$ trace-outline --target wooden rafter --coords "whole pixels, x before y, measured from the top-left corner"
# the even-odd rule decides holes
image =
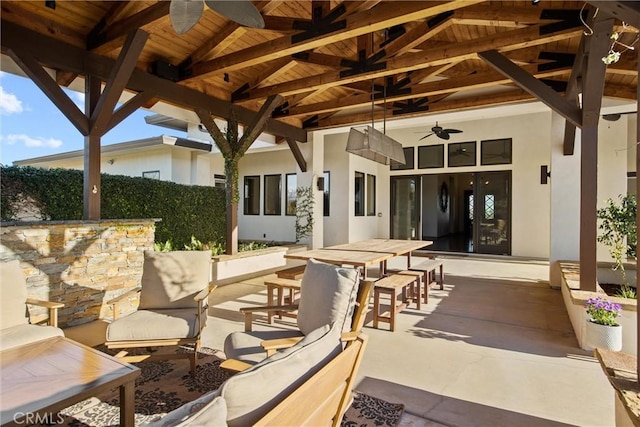
[[[153,94],[149,92],[142,92],[137,94],[113,112],[109,122],[105,128],[105,133],[113,128],[130,115],[140,108],[146,106],[153,98]]]
[[[115,22],[93,37],[87,40],[87,49],[98,53],[102,53],[110,51],[118,47],[118,43],[119,39],[125,36],[130,32],[143,27],[168,15],[170,2],[166,1],[161,1],[146,8],[135,14]]]
[[[387,60],[385,69],[366,72],[351,76],[344,77],[338,72],[329,72],[267,87],[259,88],[249,93],[249,99],[260,99],[275,93],[285,96],[312,89],[327,88],[395,74],[435,66],[448,64],[453,61],[462,61],[468,59],[475,59],[478,52],[494,49],[504,52],[538,44],[548,43],[574,37],[582,33],[582,28],[563,29],[558,32],[540,35],[540,27],[536,26],[526,29],[518,29],[477,39],[464,44],[455,44],[446,50],[435,48],[415,53],[410,53]]]
[[[68,44],[57,41],[6,21],[2,20],[0,26],[0,41],[3,51],[18,50],[31,53],[38,61],[53,68],[74,72],[85,75],[94,75],[106,80],[109,76],[115,61],[83,50]],[[242,124],[252,122],[256,114],[255,112],[208,95],[199,91],[163,79],[135,68],[127,85],[128,89],[134,92],[149,92],[159,99],[181,106],[189,110],[204,109],[219,117],[228,118],[234,113]],[[275,135],[289,136],[299,141],[306,141],[306,132],[299,128],[277,120],[269,119],[264,130]]]
[[[639,29],[640,29],[640,4],[636,1],[593,1],[589,0],[588,3],[598,8],[621,21],[628,23]]]
[[[139,56],[149,35],[142,30],[138,30],[129,34],[114,65],[109,77],[106,81],[106,85],[100,96],[99,100],[90,118],[90,132],[95,134],[102,135],[106,132],[106,127],[111,120],[114,109],[136,65]]]
[[[296,141],[290,138],[286,138],[287,143],[299,167],[302,172],[307,172],[307,164],[301,151]]]
[[[582,127],[582,119],[579,108],[569,102],[550,87],[537,79],[512,62],[507,57],[494,50],[479,53],[479,56],[501,73],[508,77],[519,86],[530,93],[573,124],[578,127]]]
[[[321,46],[387,28],[407,22],[432,16],[443,12],[472,4],[476,0],[471,0],[464,2],[446,2],[436,1],[427,3],[427,8],[423,2],[403,2],[401,6],[392,2],[383,2],[369,11],[361,12],[346,17],[346,30],[340,31],[294,43],[291,35],[223,56],[194,66],[193,77],[203,77],[215,72],[223,72],[236,70],[300,52],[314,49]]]
[[[15,48],[7,49],[7,53],[13,60],[56,106],[82,135],[89,135],[89,123],[88,119],[84,114],[61,88],[56,82],[44,69],[30,53],[25,49],[19,47]]]

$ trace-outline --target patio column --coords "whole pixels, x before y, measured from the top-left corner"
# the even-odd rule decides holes
[[[561,285],[559,261],[579,261],[580,255],[580,172],[581,144],[575,144],[574,155],[563,155],[565,118],[552,111],[551,127],[550,162],[551,176],[549,180],[550,190],[550,249],[549,253],[550,271],[550,285],[556,287]],[[580,130],[576,129],[576,138],[580,138]]]
[[[313,218],[314,222],[312,236],[301,243],[307,243],[311,249],[316,248],[320,248],[324,246],[323,236],[324,234],[323,225],[324,221],[323,212],[323,191],[318,190],[318,179],[323,177],[324,171],[324,135],[317,132],[313,132],[308,142],[303,144],[299,144],[300,150],[303,155],[307,165],[307,172],[302,172],[299,166],[297,169],[298,181],[298,187],[312,187],[314,198]]]

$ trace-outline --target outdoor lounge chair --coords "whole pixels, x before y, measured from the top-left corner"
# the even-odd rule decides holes
[[[113,305],[114,321],[108,326],[106,336],[106,346],[111,349],[123,349],[164,346],[194,345],[193,352],[185,353],[129,355],[126,350],[115,356],[130,362],[137,362],[150,358],[188,358],[191,364],[191,374],[195,375],[197,352],[200,345],[201,333],[206,324],[207,316],[208,297],[215,287],[209,282],[211,253],[207,251],[191,251],[157,252],[145,251],[141,288],[134,289],[108,302]],[[118,304],[139,293],[140,302],[138,310],[120,318]]]
[[[27,288],[25,276],[18,259],[0,263],[0,282],[2,289],[0,296],[0,350],[4,350],[57,336],[64,336],[63,331],[57,327],[57,310],[65,305],[60,303],[27,298]],[[37,325],[29,314],[28,305],[36,305],[49,309],[48,326]]]
[[[304,339],[285,351],[279,352],[224,382],[219,388],[171,412],[150,426],[239,426],[261,425],[268,426],[338,425],[351,401],[351,391],[366,345],[367,337],[361,334],[344,351],[340,342],[340,325],[336,323],[330,328],[325,325],[306,335]]]
[[[221,365],[224,369],[239,371],[259,362],[280,349],[292,346],[310,332],[324,324],[339,323],[341,332],[345,334],[344,341],[351,341],[362,329],[367,311],[370,293],[373,285],[372,281],[361,281],[358,269],[341,267],[312,260],[308,261],[301,285],[301,296],[298,304],[279,306],[267,306],[243,308],[239,310],[245,314],[245,332],[233,332],[225,339],[224,348],[227,359]],[[298,330],[289,330],[275,327],[260,331],[251,331],[253,312],[283,311],[281,310],[298,310],[297,319]]]

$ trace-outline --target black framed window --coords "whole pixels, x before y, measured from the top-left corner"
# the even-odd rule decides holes
[[[244,176],[244,209],[243,211],[245,215],[260,215],[260,176]]]
[[[364,216],[365,212],[365,174],[361,172],[355,172],[355,179],[354,183],[355,191],[355,216]]]
[[[323,216],[330,216],[330,172],[326,171],[323,173],[324,181],[323,204]]]
[[[505,139],[487,140],[481,141],[481,165],[512,164],[512,138],[503,138]]]
[[[264,175],[264,215],[281,215],[281,175]]]
[[[444,168],[444,144],[439,144],[435,145],[419,146],[418,149],[418,169],[433,168]]]
[[[448,167],[472,166],[476,166],[476,141],[471,142],[457,143],[452,143],[448,145]]]
[[[297,196],[297,174],[286,174],[286,192],[285,190],[286,198],[286,207],[285,214],[290,216],[295,215]]]
[[[366,210],[367,216],[376,216],[376,175],[367,174],[366,189],[366,204],[367,208]]]
[[[414,169],[414,147],[406,147],[403,148],[405,159],[405,164],[403,165],[391,159],[390,166],[390,170],[405,170]]]

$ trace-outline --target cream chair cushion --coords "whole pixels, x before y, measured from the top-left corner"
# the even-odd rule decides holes
[[[225,399],[219,396],[219,388],[204,395],[197,399],[186,404],[164,416],[160,420],[147,424],[146,427],[197,426],[210,427],[227,426],[227,411]]]
[[[211,269],[210,263],[211,259],[211,251],[185,251],[161,252],[145,251],[144,256],[143,273],[141,282],[142,288],[140,295],[139,310],[154,309],[168,309],[191,308],[197,307],[197,303],[193,300],[193,296],[208,286]]]
[[[350,331],[351,323],[359,286],[359,270],[352,268],[340,267],[310,259],[307,264],[301,283],[301,292],[297,320],[297,325],[304,336],[323,325],[337,323],[342,331]]]
[[[293,347],[277,353],[249,369],[230,378],[220,387],[220,394],[226,401],[228,414],[227,421],[229,426],[245,426],[252,425],[320,369],[340,352],[342,348],[340,341],[340,331],[338,323],[331,328],[327,324],[311,332],[302,340]]]
[[[5,329],[14,326],[27,324],[28,322],[26,307],[27,291],[26,281],[19,260],[13,260],[0,263],[0,284],[1,288],[0,297],[1,301],[0,320],[0,329]]]
[[[224,344],[224,353],[228,359],[236,359],[251,364],[255,364],[261,362],[267,357],[264,349],[261,345],[262,341],[294,337],[300,337],[300,331],[296,330],[279,330],[240,332],[233,332],[226,337]]]
[[[62,329],[56,327],[27,324],[22,324],[0,330],[0,350],[4,350],[42,340],[59,336],[64,336]]]
[[[107,341],[111,342],[118,341],[128,341],[183,338],[192,338],[197,336],[200,331],[196,311],[192,307],[187,309],[155,310],[139,310],[121,318],[120,318],[108,325],[107,332]]]

